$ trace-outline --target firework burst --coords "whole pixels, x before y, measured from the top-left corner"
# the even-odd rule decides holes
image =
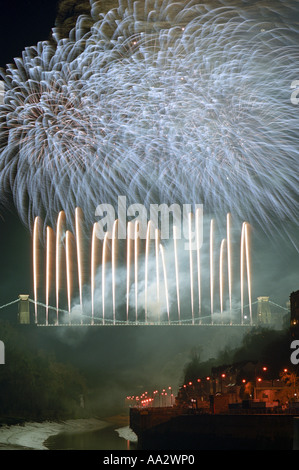
[[[31,227],[36,215],[41,215],[46,224],[55,224],[59,210],[64,210],[68,221],[72,219],[77,206],[81,207],[90,226],[94,220],[95,209],[100,202],[116,204],[118,195],[125,195],[130,203],[204,203],[204,210],[222,215],[228,211],[237,216],[269,224],[275,214],[283,223],[287,217],[298,217],[298,153],[297,144],[298,110],[290,101],[290,85],[299,66],[298,40],[299,24],[292,20],[296,4],[274,1],[270,10],[263,1],[251,7],[245,2],[228,6],[224,3],[202,4],[195,1],[173,3],[167,0],[138,2],[119,0],[119,7],[101,15],[99,2],[91,1],[90,17],[81,16],[67,39],[60,39],[54,28],[52,42],[41,42],[24,50],[22,58],[15,60],[2,74],[6,90],[4,103],[0,108],[0,183],[2,198],[11,196],[23,221]]]

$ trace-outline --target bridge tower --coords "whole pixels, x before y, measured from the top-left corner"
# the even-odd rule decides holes
[[[30,324],[30,316],[29,299],[29,295],[20,294],[19,297],[19,302],[18,319],[20,324]]]
[[[271,313],[269,301],[269,297],[263,296],[257,298],[258,302],[257,309],[257,319],[258,323],[267,324],[271,323]]]

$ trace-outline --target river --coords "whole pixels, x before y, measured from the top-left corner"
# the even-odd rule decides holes
[[[102,429],[88,432],[64,433],[52,436],[45,441],[44,444],[49,450],[132,450],[136,449],[136,444],[125,437],[121,437],[119,433],[114,426],[109,426]],[[119,432],[123,431],[126,432],[128,428],[120,428]]]

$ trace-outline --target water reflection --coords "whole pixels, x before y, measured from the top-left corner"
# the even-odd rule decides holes
[[[117,434],[115,426],[108,426],[106,428],[90,432],[74,433],[62,433],[55,436],[51,436],[45,443],[46,447],[51,450],[133,450],[137,448],[136,443],[130,441],[122,438]]]

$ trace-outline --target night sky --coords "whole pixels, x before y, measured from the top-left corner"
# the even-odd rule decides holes
[[[0,34],[2,46],[0,50],[0,66],[4,68],[7,63],[12,63],[14,57],[20,57],[24,48],[40,41],[48,39],[55,21],[57,2],[50,0],[46,0],[42,2],[35,0],[14,0],[1,3],[0,26]],[[1,284],[0,301],[1,305],[16,299],[20,293],[32,293],[31,242],[31,235],[20,221],[12,202],[7,206],[1,205],[0,214],[0,236],[1,258],[0,280]]]
[[[256,276],[253,283],[254,299],[260,295],[269,295],[272,300],[284,306],[293,290],[299,289],[298,263],[299,259],[297,248],[285,236],[281,237],[278,243],[273,243],[260,231],[253,229],[253,236],[257,235],[253,242],[253,270]],[[55,20],[58,2],[51,0],[38,0],[32,1],[18,0],[10,0],[1,6],[0,23],[1,44],[0,57],[0,64],[4,66],[20,55],[24,47],[35,44],[40,40],[47,40]],[[27,230],[20,222],[12,204],[8,209],[1,207],[0,216],[0,249],[1,256],[0,279],[1,286],[0,293],[0,305],[16,299],[19,293],[28,293],[32,296],[31,238]],[[132,332],[128,333],[124,346],[133,345],[127,356],[119,357],[118,351],[111,346],[111,334],[110,330],[106,341],[111,347],[109,354],[114,351],[118,359],[115,359],[115,370],[123,370],[126,362],[131,361],[133,366],[130,373],[134,371],[134,347],[140,363],[148,361],[147,354],[151,354],[152,366],[159,368],[164,350],[161,346],[159,353],[154,352],[154,342],[158,337],[151,333],[147,335],[143,333],[136,337]],[[181,351],[185,352],[197,343],[196,335],[194,331],[187,340],[185,334],[175,333],[171,339],[167,357],[172,357],[173,362],[179,350],[174,351],[174,345],[181,347]],[[297,220],[289,224],[290,230],[295,241],[298,236]],[[224,346],[225,342],[222,333],[216,334],[219,340],[220,346]],[[158,338],[160,345],[165,341],[164,330]],[[88,350],[83,353],[87,355],[92,352]],[[172,362],[170,370],[176,366]],[[232,341],[235,333],[231,332]],[[166,350],[169,344],[164,344]],[[119,330],[115,335],[120,335]],[[107,353],[106,349],[103,354]]]

